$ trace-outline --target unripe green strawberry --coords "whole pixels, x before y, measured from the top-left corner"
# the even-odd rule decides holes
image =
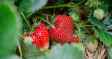
[[[95,17],[100,20],[104,18],[105,14],[104,10],[99,8],[95,10],[94,13],[94,17]]]

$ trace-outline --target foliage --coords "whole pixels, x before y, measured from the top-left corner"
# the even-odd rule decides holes
[[[33,13],[34,13],[41,8],[47,3],[47,0],[22,0],[21,2],[20,0],[19,9],[23,12],[25,12],[23,13],[27,16],[29,16]]]
[[[112,54],[111,50],[112,44],[112,14],[111,7],[112,9],[111,0],[1,0],[0,3],[0,59],[12,59],[13,57],[16,59],[16,57],[20,59],[20,57],[23,58],[24,59],[84,59],[85,49],[86,48],[84,44],[88,42],[85,41],[98,41],[98,44],[100,44],[104,45],[107,50],[108,56],[106,56],[110,59],[112,58],[111,54]],[[30,38],[30,32],[31,34],[37,25],[38,27],[38,23],[40,23],[40,21],[44,21],[47,27],[49,28],[54,24],[55,20],[55,16],[60,15],[68,15],[72,17],[73,18],[74,26],[74,34],[76,34],[80,39],[80,43],[72,44],[67,44],[61,45],[56,42],[54,42],[50,41],[50,45],[49,49],[46,51],[41,51],[30,42],[31,44],[24,42],[23,43],[25,37],[23,33],[28,33],[28,35],[25,35],[26,37],[29,36]],[[19,58],[16,54],[20,55]],[[15,53],[18,52],[20,53]],[[50,40],[50,38],[48,39]]]
[[[106,26],[101,22],[95,18],[93,17],[90,18],[92,19],[89,19],[92,24],[95,24],[93,25],[97,27],[94,29],[96,33],[96,34],[105,45],[110,46],[112,45],[112,41],[111,38],[112,40],[112,35],[107,32],[106,30]]]
[[[18,20],[20,20],[20,19],[17,15],[16,10],[12,5],[3,3],[1,4],[0,5],[0,47],[1,51],[0,52],[0,56],[3,55],[7,55],[13,53],[16,48],[17,44],[17,39],[19,39],[19,37],[18,37],[20,34],[20,28],[21,26],[19,22],[22,22]],[[18,21],[18,25],[17,23]]]
[[[54,46],[51,51],[49,55],[50,56],[49,59],[84,59],[84,48],[82,44],[77,44],[71,45],[65,44],[64,46],[58,45]],[[58,57],[57,58],[57,56],[58,56]]]
[[[112,59],[112,54],[111,56],[112,52],[112,48],[108,48],[108,53],[109,51],[108,56],[109,54],[108,59]]]

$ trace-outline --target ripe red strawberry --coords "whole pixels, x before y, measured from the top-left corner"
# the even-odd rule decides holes
[[[63,29],[57,28],[51,28],[49,31],[50,35],[49,33],[51,39],[52,39],[63,44],[64,43],[69,43],[74,42],[74,36],[73,35],[68,33],[67,35],[66,31],[65,33]]]
[[[55,23],[55,27],[50,29],[49,32],[50,38],[54,40],[63,44],[64,43],[78,42],[80,41],[78,37],[73,34],[73,30],[74,26],[73,28],[73,22],[71,16],[62,15],[58,15],[57,17],[56,15]]]
[[[55,20],[55,24],[56,28],[60,28],[64,30],[65,32],[69,33],[73,33],[73,27],[74,29],[72,17],[71,16],[63,15],[59,15],[57,16],[56,16]]]
[[[44,23],[41,22],[36,28],[36,30],[32,33],[32,37],[33,41],[32,43],[35,45],[37,45],[35,46],[41,49],[41,50],[44,49],[48,49],[49,45],[49,37],[48,30]]]
[[[65,31],[59,28],[51,28],[49,31],[50,38],[53,40],[62,44],[67,43],[73,43],[71,42],[79,43],[80,41],[79,37],[70,33],[63,32]]]

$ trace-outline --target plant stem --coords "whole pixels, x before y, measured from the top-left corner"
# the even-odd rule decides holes
[[[21,46],[19,40],[18,39],[16,40],[17,42],[18,49],[19,51],[21,59],[23,55],[22,52]]]
[[[49,9],[49,8],[74,7],[74,6],[71,6],[69,4],[61,4],[61,5],[47,6],[47,7],[44,7],[44,9]],[[76,6],[76,5],[75,6]]]
[[[28,26],[31,31],[32,28],[29,21],[27,20],[23,12],[20,12],[21,15],[24,20]]]
[[[76,4],[72,3],[65,4],[55,5],[51,6],[47,6],[42,9],[46,9],[55,8],[67,7],[72,8],[77,7],[84,2],[86,1],[85,0],[81,1],[81,2]]]
[[[48,21],[43,19],[45,18],[40,17],[40,19],[50,25],[50,27],[55,28],[53,27],[55,26]]]

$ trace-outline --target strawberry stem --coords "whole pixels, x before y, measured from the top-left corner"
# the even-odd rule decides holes
[[[23,19],[26,23],[31,31],[31,28],[32,30],[30,23],[26,18],[23,12],[20,12],[21,15]]]
[[[39,17],[40,19],[50,25],[50,27],[55,28],[55,26],[48,21],[41,17]]]
[[[20,55],[21,59],[23,55],[21,46],[19,40],[17,38],[17,47],[19,51]]]

